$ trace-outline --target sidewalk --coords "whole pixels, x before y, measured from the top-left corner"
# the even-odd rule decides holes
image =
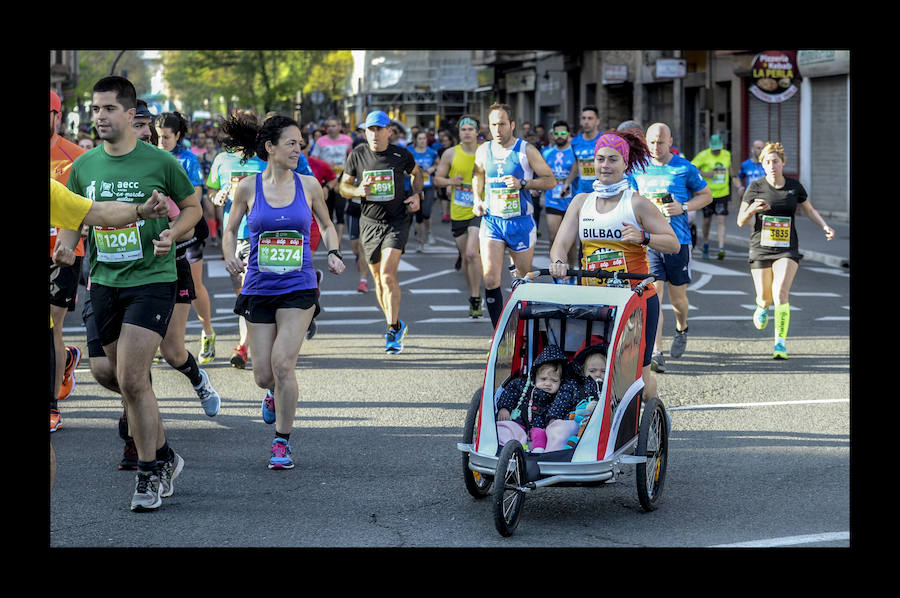
[[[823,230],[799,211],[794,221],[799,239],[799,248],[805,260],[813,261],[836,267],[849,269],[850,255],[850,223],[825,218],[826,223],[835,230],[835,239],[827,242]],[[744,228],[737,227],[734,201],[729,206],[729,214],[726,218],[727,228],[726,243],[748,247],[751,230],[749,222]],[[714,219],[710,229],[710,249],[712,254],[716,245],[716,225]],[[701,236],[702,214],[698,212],[695,222],[698,228],[698,236]],[[698,251],[702,244],[702,240],[698,239]]]

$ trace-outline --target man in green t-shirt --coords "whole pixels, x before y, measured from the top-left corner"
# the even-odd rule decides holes
[[[724,259],[725,254],[726,218],[728,214],[728,203],[730,199],[732,179],[736,179],[732,172],[732,160],[730,152],[724,149],[720,135],[715,134],[710,137],[710,147],[698,153],[691,162],[695,166],[706,181],[712,194],[713,202],[702,208],[703,217],[702,230],[703,246],[702,257],[707,260],[709,256],[709,235],[713,216],[716,217],[718,248],[718,260]]]
[[[175,301],[177,278],[173,241],[191,231],[203,213],[199,201],[193,197],[195,190],[182,167],[171,154],[137,139],[133,125],[136,106],[136,93],[133,85],[123,77],[111,76],[98,81],[93,88],[92,119],[103,146],[75,160],[68,181],[69,190],[93,200],[134,202],[136,208],[155,193],[172,198],[181,212],[173,221],[163,218],[146,218],[125,227],[94,227],[91,231],[90,256],[91,269],[89,285],[94,312],[104,350],[116,373],[138,454],[138,469],[135,492],[131,504],[132,511],[154,510],[160,506],[162,498],[172,495],[174,481],[185,462],[168,445],[150,379],[150,369],[155,352],[165,334]]]

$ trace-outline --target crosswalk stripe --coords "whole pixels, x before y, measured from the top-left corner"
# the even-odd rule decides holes
[[[712,290],[696,289],[696,292],[706,295],[744,295],[748,294],[747,292],[738,290]]]
[[[489,325],[491,322],[490,318],[484,318],[458,317],[456,318],[434,318],[418,320],[414,323],[452,323],[475,322],[487,322]]]
[[[402,286],[441,276],[451,273],[455,272],[455,269],[447,269],[441,271],[417,277],[417,278],[410,279],[399,282],[400,286]]]
[[[412,294],[460,294],[463,292],[461,290],[453,288],[447,289],[407,289]]]
[[[806,297],[840,297],[840,295],[835,293],[829,292],[803,292],[791,291],[790,294],[791,296]]]
[[[384,318],[370,319],[354,319],[350,318],[346,319],[336,319],[330,320],[317,318],[316,322],[318,326],[339,325],[364,325],[380,323],[384,325],[385,321]]]

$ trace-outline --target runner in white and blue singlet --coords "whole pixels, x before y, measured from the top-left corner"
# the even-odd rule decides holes
[[[511,258],[520,277],[530,270],[536,239],[536,227],[533,216],[534,208],[531,195],[532,191],[541,192],[551,188],[557,183],[554,175],[537,148],[514,136],[515,123],[511,108],[504,104],[493,104],[489,110],[489,127],[493,139],[481,145],[476,152],[473,174],[473,212],[482,218],[479,235],[485,287],[486,303],[495,328],[503,307],[501,284],[505,249],[509,248]]]

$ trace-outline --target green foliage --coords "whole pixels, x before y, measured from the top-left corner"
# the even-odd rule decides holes
[[[150,92],[150,85],[151,75],[145,61],[141,58],[141,50],[78,50],[78,65],[79,73],[77,85],[73,91],[73,96],[83,101],[90,101],[92,88],[98,80],[111,74],[124,75],[133,83],[139,96]],[[115,72],[110,71],[115,65]]]
[[[340,100],[344,95],[352,72],[353,64],[352,54],[349,50],[329,52],[320,63],[315,64],[311,70],[310,75],[303,88],[304,93],[310,93],[314,91],[320,91],[326,94],[330,100]]]
[[[164,76],[172,92],[187,113],[208,106],[211,111],[225,113],[232,107],[253,109],[263,115],[278,105],[291,104],[298,90],[311,91],[310,85],[332,96],[339,88],[333,81],[348,76],[352,66],[348,52],[335,52],[307,50],[180,50],[163,52]]]

